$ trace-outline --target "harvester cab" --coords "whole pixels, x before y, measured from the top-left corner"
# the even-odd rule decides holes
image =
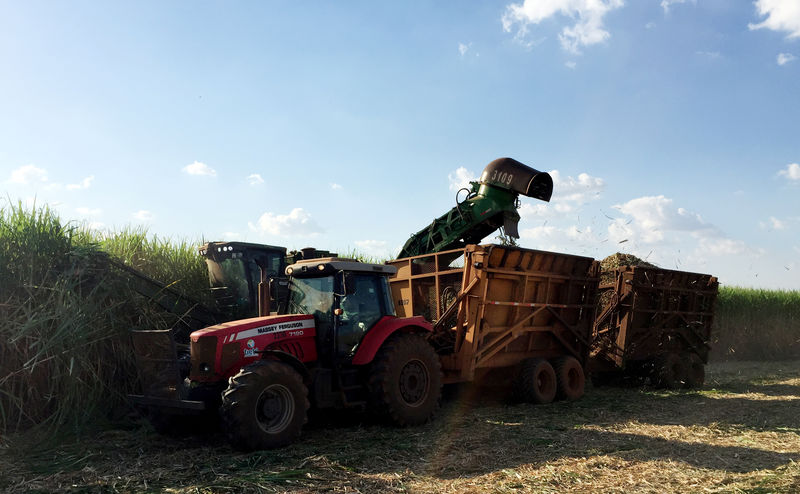
[[[199,247],[199,254],[206,259],[211,291],[217,310],[229,319],[240,319],[269,314],[273,312],[281,313],[284,309],[282,305],[273,305],[271,301],[281,301],[286,299],[288,283],[285,273],[286,266],[299,260],[335,256],[335,253],[310,247],[288,253],[285,247],[242,242],[209,242]]]
[[[320,408],[367,407],[399,426],[423,423],[437,410],[441,387],[441,371],[437,354],[424,336],[433,328],[421,317],[399,318],[395,314],[388,277],[397,270],[392,266],[364,263],[349,259],[330,257],[299,261],[285,269],[288,278],[285,313],[233,321],[208,327],[191,334],[191,365],[188,377],[155,397],[137,396],[134,401],[148,408],[154,425],[163,424],[165,414],[179,422],[182,415],[218,410],[225,431],[233,446],[246,450],[273,448],[289,444],[299,435],[310,405]]]
[[[470,188],[461,189],[456,198],[456,206],[444,215],[436,219],[427,227],[410,237],[399,253],[398,258],[403,258],[455,249],[463,248],[468,244],[478,244],[487,236],[499,228],[503,228],[505,234],[514,238],[519,238],[517,225],[520,217],[517,212],[520,194],[548,202],[552,196],[553,182],[551,176],[547,173],[538,171],[511,158],[499,158],[488,164],[477,182],[470,182]]]
[[[208,270],[210,287],[217,309],[231,319],[239,319],[259,315],[261,306],[268,305],[268,300],[261,299],[265,296],[264,283],[269,287],[270,280],[283,279],[286,262],[287,249],[283,247],[241,242],[209,242],[199,247],[199,254],[205,258]]]

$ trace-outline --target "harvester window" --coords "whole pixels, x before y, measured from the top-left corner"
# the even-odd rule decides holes
[[[248,281],[250,276],[248,268],[242,259],[232,259],[228,258],[217,261],[206,258],[210,283],[218,308],[234,316],[240,316],[253,307],[253,299]]]

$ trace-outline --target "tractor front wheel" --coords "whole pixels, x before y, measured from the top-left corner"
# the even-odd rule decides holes
[[[309,404],[306,387],[299,373],[287,364],[276,361],[264,360],[248,365],[230,379],[228,388],[222,393],[222,405],[220,411],[224,430],[230,442],[235,448],[246,451],[279,448],[295,441],[307,419]]]
[[[415,425],[427,422],[437,411],[440,403],[442,380],[439,358],[430,344],[418,334],[399,333],[392,336],[385,342],[374,359],[369,382],[370,399],[372,411],[378,416],[400,426]]]

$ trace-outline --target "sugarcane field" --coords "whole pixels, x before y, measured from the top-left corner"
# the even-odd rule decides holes
[[[0,65],[10,77],[0,79],[0,405],[0,492],[192,493],[265,492],[800,493],[800,175],[797,134],[800,14],[791,0],[758,0],[739,5],[671,0],[631,3],[620,0],[507,0],[480,5],[448,4],[118,3],[57,4],[37,1],[0,4]]]

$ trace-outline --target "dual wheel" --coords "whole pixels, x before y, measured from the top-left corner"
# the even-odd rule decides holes
[[[582,366],[578,360],[570,356],[565,356],[553,360],[552,362],[542,358],[530,358],[523,361],[513,384],[513,391],[515,398],[519,401],[540,404],[549,403],[556,399],[575,400],[584,395],[585,375]]]

